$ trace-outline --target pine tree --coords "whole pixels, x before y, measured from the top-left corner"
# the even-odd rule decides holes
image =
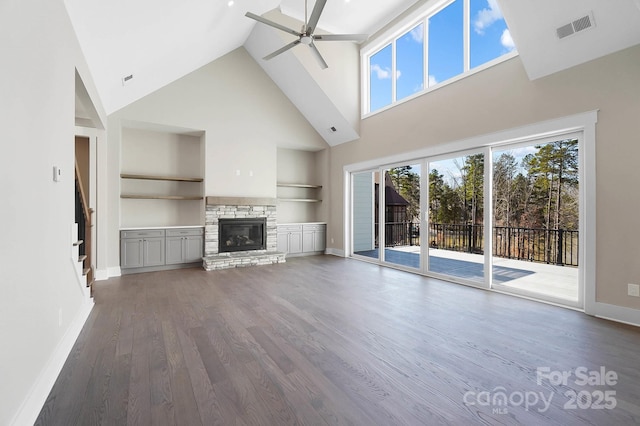
[[[409,202],[409,206],[407,208],[407,216],[411,222],[419,222],[420,214],[420,175],[414,171],[413,166],[404,166],[400,167],[389,169],[389,175],[398,193]]]

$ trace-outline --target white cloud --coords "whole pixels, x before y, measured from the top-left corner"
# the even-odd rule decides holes
[[[473,23],[474,29],[477,34],[482,35],[484,34],[484,30],[490,26],[495,22],[504,18],[500,10],[496,0],[487,0],[488,8],[483,9],[478,12],[475,19]]]
[[[505,29],[502,34],[500,39],[501,43],[504,47],[510,51],[511,51],[515,49],[515,45],[511,35],[509,29]]]
[[[419,25],[410,31],[410,34],[413,40],[418,43],[422,43],[424,38],[424,32],[423,25]]]
[[[396,73],[396,80],[397,80],[401,77],[402,73],[400,70],[397,70]]]
[[[384,69],[377,64],[373,64],[371,67],[371,71],[372,73],[376,73],[377,78],[381,80],[391,78],[391,70],[387,68]]]
[[[437,84],[438,82],[435,76],[431,75],[429,75],[428,78],[428,87],[431,87]]]

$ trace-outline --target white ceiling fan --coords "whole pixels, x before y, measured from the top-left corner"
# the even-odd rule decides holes
[[[329,67],[315,45],[313,41],[353,41],[360,42],[364,41],[369,37],[365,34],[328,34],[318,35],[314,34],[318,22],[327,0],[317,0],[309,19],[307,19],[307,0],[305,0],[305,21],[300,32],[294,30],[250,12],[247,12],[245,16],[270,26],[298,37],[299,38],[263,58],[265,60],[269,60],[299,44],[303,44],[308,45],[322,68],[325,69]]]

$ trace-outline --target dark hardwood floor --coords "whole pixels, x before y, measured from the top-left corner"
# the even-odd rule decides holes
[[[328,256],[289,259],[285,264],[211,272],[195,269],[129,275],[96,283],[94,308],[37,420],[38,425],[307,425],[558,424],[630,425],[640,423],[640,329],[593,318],[578,312],[449,283],[362,262]],[[594,376],[603,368],[610,374],[605,385]],[[553,380],[562,371],[570,373],[564,384]],[[547,367],[548,373],[538,381],[538,371]],[[591,377],[591,384],[581,385],[584,375]]]

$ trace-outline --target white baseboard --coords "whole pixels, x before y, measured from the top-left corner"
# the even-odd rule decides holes
[[[107,280],[112,277],[117,277],[121,276],[121,269],[118,265],[118,267],[109,267],[105,269],[97,269],[95,272],[95,280],[98,281],[102,281]]]
[[[333,248],[327,248],[325,252],[325,254],[332,255],[340,257],[345,257],[345,255],[344,250],[337,249]]]
[[[116,267],[111,267],[107,268],[108,276],[108,278],[114,277],[118,277],[122,275],[121,270],[122,269],[118,266]]]
[[[94,275],[94,277],[96,281],[100,281],[107,280],[109,277],[108,270],[104,269],[96,269]]]
[[[45,367],[30,390],[28,394],[10,424],[17,426],[34,424],[73,347],[94,305],[93,299],[89,299],[84,302],[75,318],[69,326],[63,337],[55,349]]]
[[[635,326],[640,327],[640,310],[614,305],[598,302],[596,302],[595,316],[599,318],[610,320]]]

